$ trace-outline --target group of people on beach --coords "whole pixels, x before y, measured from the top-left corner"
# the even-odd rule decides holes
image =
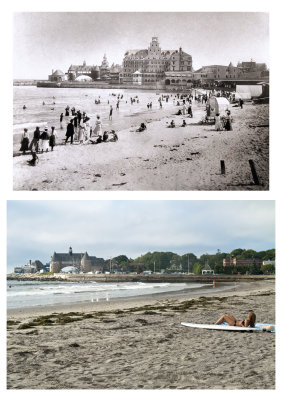
[[[98,114],[92,127],[90,124],[90,117],[83,111],[78,110],[73,106],[66,105],[65,112],[61,112],[59,120],[60,124],[60,129],[64,129],[64,118],[66,117],[67,123],[64,143],[93,144],[109,141],[114,141],[118,140],[117,134],[112,130],[103,132],[101,117]],[[52,151],[58,142],[58,136],[54,126],[49,130],[48,125],[42,130],[37,126],[34,132],[31,141],[30,140],[27,128],[25,128],[21,140],[21,145],[20,150],[25,154],[28,150],[32,153],[40,153]],[[175,115],[181,115],[193,118],[192,100],[199,101],[206,104],[210,96],[224,95],[228,98],[229,92],[220,93],[211,91],[204,94],[200,94],[195,91],[194,97],[192,91],[186,94],[179,93],[167,95],[161,94],[157,100],[161,109],[162,107],[162,102],[168,102],[171,97],[174,105],[180,107]],[[232,119],[230,110],[226,110],[225,115],[216,114],[215,119],[215,130],[219,131],[222,130],[232,131]],[[115,96],[116,100],[116,109],[119,110],[119,103],[123,98],[123,94],[117,94],[113,93],[109,95]],[[139,97],[137,95],[130,98],[130,104],[139,103]],[[135,132],[142,132],[147,129],[144,121]],[[108,99],[109,109],[109,120],[112,121],[113,115],[113,106],[109,104]],[[146,104],[148,110],[152,110],[152,100]],[[176,126],[173,119],[167,127],[173,128]],[[100,96],[95,100],[95,104],[100,104]],[[188,126],[184,118],[181,127]],[[242,107],[243,101],[238,105]]]
[[[34,131],[32,140],[30,141],[27,128],[24,128],[24,133],[22,134],[20,151],[24,154],[28,151],[40,153],[47,152],[50,146],[52,152],[56,143],[57,135],[56,131],[54,126],[51,127],[51,133],[48,132],[48,127],[46,126],[42,132],[39,127],[36,127],[35,131]]]
[[[81,118],[79,122],[74,118],[70,120],[67,126],[65,144],[70,140],[71,145],[75,140],[82,144],[95,144],[107,141],[114,141],[118,140],[118,137],[114,130],[109,131],[111,132],[105,131],[103,133],[102,127],[102,123],[101,119],[99,115],[96,116],[96,119],[94,128],[93,130],[89,123],[90,118],[85,115]]]

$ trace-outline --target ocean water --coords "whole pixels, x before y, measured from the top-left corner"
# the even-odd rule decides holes
[[[108,301],[133,297],[165,293],[172,294],[180,291],[185,293],[190,291],[197,292],[207,291],[211,290],[212,285],[199,283],[154,283],[132,282],[121,282],[115,283],[111,282],[96,282],[94,281],[85,283],[81,282],[68,282],[16,281],[7,281],[7,308],[10,309],[61,304],[68,304],[82,302],[91,302]]]
[[[174,94],[169,98],[169,102],[163,102],[163,108],[160,109],[158,100],[161,94],[153,91],[136,90],[108,89],[80,88],[38,88],[34,86],[13,86],[13,135],[22,134],[24,128],[28,128],[28,133],[32,135],[37,125],[41,128],[55,126],[56,130],[60,131],[59,117],[63,111],[64,117],[63,124],[65,129],[68,122],[71,117],[65,117],[65,108],[74,106],[76,110],[85,111],[90,118],[90,125],[93,126],[97,115],[100,115],[104,130],[114,129],[117,130],[138,126],[146,120],[153,119],[156,114],[161,118],[174,108],[173,103]],[[123,99],[120,100],[119,110],[116,110],[117,94],[123,95]],[[113,105],[113,116],[112,121],[109,121],[109,113],[110,105]],[[139,103],[136,101],[131,105],[130,97],[135,98],[138,96]],[[148,111],[147,106],[148,102],[152,102],[152,109]],[[95,104],[95,98],[97,101],[100,97],[101,104]],[[26,107],[25,111],[23,108],[24,104]],[[44,100],[45,105],[42,104]]]

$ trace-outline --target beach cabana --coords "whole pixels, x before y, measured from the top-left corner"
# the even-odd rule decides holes
[[[208,101],[208,107],[210,108],[208,117],[215,117],[217,113],[221,115],[225,113],[226,109],[229,109],[230,103],[225,97],[216,97],[212,96]]]
[[[262,85],[256,85],[236,85],[236,92],[239,93],[239,94],[243,100],[251,100],[252,97],[258,97],[262,95]]]

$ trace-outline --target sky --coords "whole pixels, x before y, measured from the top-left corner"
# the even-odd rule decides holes
[[[219,248],[222,252],[229,252],[237,248],[252,249],[258,251],[275,248],[275,202],[270,200],[255,201],[249,200],[224,201],[212,200],[206,201],[193,200],[195,201],[179,200],[167,201],[151,200],[79,201],[50,200],[48,201],[12,200],[7,202],[7,260],[8,272],[12,272],[14,267],[39,259],[44,263],[49,262],[53,252],[67,252],[71,245],[74,252],[87,252],[91,255],[108,259],[122,254],[135,258],[150,251],[171,251],[181,255],[191,252],[198,256],[205,253],[215,254]]]
[[[13,79],[48,79],[48,75],[54,70],[59,69],[66,73],[71,64],[81,65],[85,59],[87,65],[100,65],[105,53],[110,64],[114,63],[121,64],[126,50],[131,49],[147,49],[152,37],[156,35],[159,39],[160,47],[164,50],[176,50],[180,47],[192,56],[194,69],[213,64],[228,65],[230,61],[235,65],[240,61],[248,61],[252,58],[255,62],[265,62],[269,67],[269,14],[264,12],[99,12],[15,12],[13,20]]]

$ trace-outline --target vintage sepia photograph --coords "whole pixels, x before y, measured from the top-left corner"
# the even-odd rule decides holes
[[[95,389],[144,390],[159,389],[200,389],[247,390],[275,389],[275,272],[276,268],[275,231],[275,202],[270,200],[202,200],[173,200],[55,201],[13,200],[7,202],[7,386],[10,393],[20,389]]]
[[[264,12],[226,12],[14,12],[13,20],[13,190],[18,191],[139,191],[269,191],[269,14]]]

